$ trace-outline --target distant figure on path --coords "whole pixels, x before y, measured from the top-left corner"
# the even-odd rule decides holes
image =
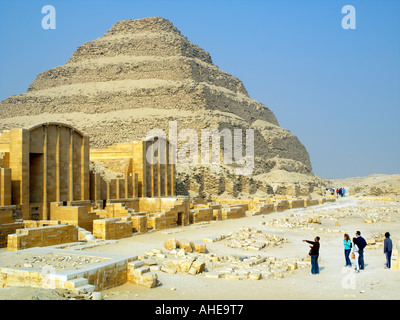
[[[346,265],[344,266],[349,267],[351,267],[352,264],[349,256],[350,256],[352,245],[351,239],[350,238],[348,234],[345,234],[344,237],[344,250]]]
[[[384,252],[386,256],[386,264],[385,268],[391,268],[391,264],[392,246],[392,241],[390,238],[390,233],[388,232],[385,233],[384,248]]]
[[[360,270],[364,270],[365,266],[364,261],[364,248],[365,248],[367,244],[365,240],[361,235],[361,233],[360,231],[356,231],[356,235],[357,239],[358,247],[359,260],[358,261]]]
[[[314,240],[315,241],[303,240],[303,242],[306,242],[312,245],[312,246],[309,247],[311,248],[309,254],[311,257],[311,274],[319,274],[319,268],[318,261],[320,244],[319,241],[320,239],[317,235]]]
[[[359,251],[358,242],[358,238],[354,237],[353,240],[353,250],[355,266],[356,273],[359,273],[360,268],[359,261]]]
[[[343,188],[342,191],[342,197],[345,197],[345,188]]]

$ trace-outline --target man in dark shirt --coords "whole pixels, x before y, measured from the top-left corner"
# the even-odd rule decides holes
[[[359,264],[360,270],[364,270],[365,266],[364,265],[364,251],[363,251],[367,244],[366,240],[361,236],[361,232],[360,231],[356,231],[357,243],[358,243],[359,251]]]
[[[314,240],[315,241],[303,240],[303,242],[306,242],[313,245],[309,247],[312,249],[310,250],[309,254],[311,257],[311,274],[319,274],[319,268],[318,261],[320,244],[319,241],[321,239],[317,236]]]
[[[391,266],[391,258],[393,247],[392,241],[390,238],[390,233],[388,232],[385,233],[384,248],[384,252],[386,256],[386,264],[385,268],[390,268]]]

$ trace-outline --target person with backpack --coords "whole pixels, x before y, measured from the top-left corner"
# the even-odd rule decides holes
[[[352,245],[351,239],[350,238],[348,234],[345,234],[344,237],[344,242],[343,240],[344,246],[344,251],[346,264],[345,267],[351,267],[352,263],[351,264],[350,256]]]
[[[360,231],[356,231],[356,235],[358,248],[358,252],[359,256],[358,258],[359,266],[360,270],[364,270],[365,266],[364,261],[364,251],[363,251],[367,244],[366,240],[361,236],[361,232]]]

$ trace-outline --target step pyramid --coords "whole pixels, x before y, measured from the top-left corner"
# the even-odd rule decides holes
[[[231,130],[236,129],[254,129],[254,169],[251,176],[263,175],[275,170],[301,174],[313,179],[312,168],[308,152],[299,139],[288,130],[281,127],[272,111],[261,103],[251,98],[242,82],[213,64],[210,54],[187,39],[169,20],[158,17],[119,21],[102,36],[79,46],[66,64],[45,71],[37,76],[25,93],[8,97],[0,103],[0,131],[46,121],[60,121],[74,126],[90,137],[91,148],[101,148],[118,143],[140,140],[146,136],[150,129],[161,129],[168,134],[170,121],[176,121],[178,130],[193,129],[201,136],[201,129]],[[178,173],[191,174],[195,170],[201,170],[203,175],[211,170],[220,177],[232,172],[230,165],[217,169],[194,169],[189,166],[178,166]],[[185,188],[183,181],[181,187]]]

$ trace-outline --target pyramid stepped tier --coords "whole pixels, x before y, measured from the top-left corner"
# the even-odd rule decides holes
[[[312,175],[311,163],[306,149],[294,134],[280,126],[272,111],[262,103],[252,99],[241,81],[235,77],[219,69],[212,61],[210,54],[190,41],[168,20],[156,17],[121,21],[112,26],[103,36],[79,46],[66,64],[40,73],[25,93],[9,97],[0,103],[0,131],[34,124],[45,121],[59,121],[70,124],[90,137],[90,148],[103,148],[121,142],[137,141],[145,137],[150,129],[161,129],[168,134],[169,121],[177,121],[178,129],[194,129],[201,138],[201,129],[243,129],[254,129],[255,165],[254,174],[261,175],[276,170]]]
[[[37,115],[43,113],[58,113],[81,112],[92,114],[120,110],[151,107],[156,108],[186,110],[198,110],[202,109],[217,110],[233,113],[248,121],[261,119],[274,124],[278,124],[276,119],[272,112],[262,104],[251,99],[245,95],[235,93],[225,88],[207,84],[203,82],[199,83],[192,80],[177,81],[154,79],[144,80],[120,80],[105,82],[92,82],[64,85],[48,89],[33,91],[23,94],[9,97],[1,103],[0,118],[7,118],[26,115]]]
[[[151,128],[156,128],[164,131],[168,138],[169,128],[169,122],[173,120],[177,122],[178,133],[184,129],[194,129],[197,133],[204,129],[216,129],[220,131],[224,129],[254,129],[254,151],[256,172],[264,172],[283,164],[285,158],[285,168],[298,172],[307,173],[311,171],[311,165],[307,151],[297,138],[287,130],[266,121],[257,120],[251,126],[243,119],[230,113],[215,111],[197,111],[181,110],[176,115],[172,115],[170,110],[146,108],[139,108],[134,110],[111,111],[107,113],[89,114],[78,112],[62,114],[46,114],[16,117],[8,119],[0,119],[0,127],[8,129],[20,126],[27,126],[40,122],[44,117],[50,121],[62,121],[67,122],[90,136],[90,144],[92,148],[103,148],[121,142],[137,141],[146,136]],[[180,141],[178,145],[179,149],[186,141]],[[286,165],[288,161],[290,165]]]
[[[94,59],[71,63],[48,70],[38,75],[28,89],[28,92],[65,85],[80,83],[101,82],[132,79],[130,80],[136,80],[157,79],[166,80],[181,81],[191,79],[195,81],[217,86],[225,88],[236,93],[240,93],[248,96],[247,91],[240,80],[222,71],[214,65],[206,63],[196,58],[190,58],[179,56],[163,57],[137,56],[128,56],[120,55],[115,57],[102,57]]]

